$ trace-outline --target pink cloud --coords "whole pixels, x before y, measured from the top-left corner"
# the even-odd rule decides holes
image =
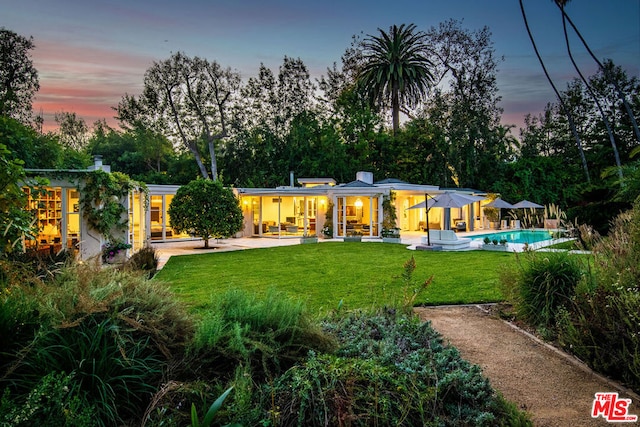
[[[116,106],[125,93],[137,94],[141,91],[145,72],[155,59],[145,54],[138,55],[105,49],[46,41],[38,43],[33,55],[34,64],[39,73],[40,89],[36,96],[33,107],[37,114],[42,113],[45,119],[44,130],[49,132],[57,127],[53,118],[55,113],[61,111],[74,112],[89,124],[101,119],[106,119],[109,124],[115,126],[114,113],[112,107]]]

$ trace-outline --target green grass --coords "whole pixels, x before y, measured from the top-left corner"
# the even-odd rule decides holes
[[[272,248],[178,256],[172,257],[155,278],[167,283],[177,295],[196,310],[208,305],[213,295],[232,289],[240,289],[260,295],[272,288],[302,300],[312,312],[320,314],[337,307],[341,300],[345,309],[367,308],[402,303],[405,286],[401,278],[404,263],[414,255],[417,266],[413,274],[413,282],[418,285],[433,275],[433,281],[426,291],[418,296],[414,303],[431,305],[490,302],[500,301],[504,298],[499,289],[499,271],[502,266],[516,262],[512,253],[484,251],[448,252],[408,251],[404,245],[392,244],[327,242],[319,244],[286,246]]]

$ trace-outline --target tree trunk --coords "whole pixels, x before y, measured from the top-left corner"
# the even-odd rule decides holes
[[[563,18],[563,28],[565,40],[569,57],[574,67],[585,86],[587,90],[597,107],[605,125],[613,151],[621,186],[624,185],[622,181],[623,179],[623,173],[619,154],[611,126],[594,92],[575,61],[570,46],[566,25],[567,20],[566,18],[566,14],[562,5],[558,4],[562,12]]]
[[[213,181],[217,181],[217,163],[215,151],[215,147],[214,140],[210,139],[208,143],[208,145],[211,161],[211,178]]]
[[[399,128],[399,121],[400,123],[399,116],[400,112],[399,97],[398,88],[394,86],[392,96],[392,109],[393,131],[393,136],[397,135]]]
[[[200,171],[203,178],[208,179],[209,179],[208,171],[206,169],[203,162],[199,152],[198,152],[197,148],[192,148],[190,143],[189,145],[189,149],[194,156],[195,159]]]
[[[603,74],[606,80],[613,84],[619,99],[622,101],[626,111],[631,121],[637,141],[640,142],[640,131],[634,114],[626,98],[626,96],[615,78],[611,77],[600,61],[595,55],[585,40],[582,35],[564,9],[558,4],[562,12],[563,16],[569,23],[577,35],[592,58],[596,62]]]
[[[209,237],[203,237],[204,244],[204,248],[207,249],[209,248]]]
[[[590,177],[587,164],[586,159],[580,138],[574,123],[572,114],[570,113],[551,78],[539,52],[529,26],[522,0],[519,0],[520,7],[527,32],[537,57],[541,65],[545,75],[553,90],[557,97],[561,107],[568,119],[571,130],[576,142],[580,155],[587,182],[590,183]]]

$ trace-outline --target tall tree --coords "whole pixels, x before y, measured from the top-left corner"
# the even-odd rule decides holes
[[[75,112],[60,112],[55,114],[55,120],[59,127],[58,132],[59,139],[62,144],[67,147],[76,150],[80,150],[84,148],[87,142],[88,136],[88,128],[85,121],[77,116]]]
[[[414,107],[425,96],[432,80],[431,68],[432,64],[426,55],[428,49],[425,32],[416,31],[416,26],[412,24],[406,26],[403,24],[399,26],[393,25],[388,33],[379,28],[379,36],[369,35],[362,43],[364,63],[357,76],[358,83],[369,97],[371,104],[380,107],[386,101],[390,102],[392,114],[393,129],[394,135],[398,132],[400,124],[399,114],[402,106]]]
[[[540,63],[544,73],[556,96],[564,113],[567,116],[571,130],[576,142],[580,155],[584,172],[586,177],[587,182],[591,182],[588,167],[581,140],[576,128],[572,114],[566,107],[559,92],[550,76],[538,49],[529,25],[525,9],[522,0],[519,0],[519,4],[527,32],[528,35],[533,47],[537,58]]]
[[[222,68],[217,62],[195,57],[191,58],[178,51],[165,61],[156,62],[146,71],[143,92],[138,98],[126,94],[117,107],[119,120],[128,128],[134,128],[141,124],[145,128],[161,132],[166,136],[181,144],[193,154],[203,178],[219,179],[216,154],[217,147],[228,134],[228,125],[230,104],[240,89],[240,75],[229,68]],[[207,146],[210,163],[210,171],[205,167],[205,157],[201,145]]]
[[[92,132],[87,144],[86,151],[92,154],[98,154],[103,156],[103,161],[111,166],[112,170],[124,173],[136,180],[152,184],[177,183],[168,171],[169,164],[174,160],[175,156],[172,145],[168,139],[160,134],[139,126],[133,129],[122,131],[110,127],[102,120],[94,123]],[[198,176],[196,172],[189,180]]]
[[[24,37],[0,26],[0,116],[5,116],[17,119],[24,123],[28,123],[31,119],[33,97],[39,89],[38,75],[29,53],[34,47],[33,39]]]
[[[614,75],[608,73],[608,68],[604,66],[591,49],[586,41],[577,27],[566,12],[565,7],[570,0],[553,0],[562,12],[563,20],[569,23],[587,51],[592,58],[597,64],[600,70],[604,75],[608,82],[614,86],[618,97],[622,102],[631,122],[637,142],[640,142],[640,131],[633,111],[627,99],[627,95],[620,85]]]
[[[568,0],[555,0],[555,2],[560,8],[562,12],[563,31],[568,54],[571,61],[574,67],[590,96],[596,106],[606,128],[610,143],[612,147],[620,181],[622,186],[623,174],[618,149],[612,129],[608,119],[604,112],[600,103],[589,83],[581,71],[574,58],[569,40],[566,23],[567,23],[566,15],[563,8]]]
[[[32,239],[37,233],[37,226],[31,211],[26,208],[28,197],[23,188],[26,177],[21,160],[13,159],[11,153],[4,144],[0,144],[0,231],[0,259],[13,251],[18,252],[22,250],[25,235]]]
[[[425,104],[422,119],[427,119],[430,125],[421,127],[431,135],[430,141],[425,141],[423,147],[431,151],[425,156],[447,166],[445,170],[438,170],[439,185],[472,186],[482,188],[489,188],[497,174],[485,174],[489,170],[495,170],[511,156],[515,141],[509,134],[509,129],[500,123],[502,110],[499,106],[500,98],[497,85],[497,69],[500,58],[496,58],[490,31],[487,27],[473,31],[463,28],[458,20],[448,20],[427,32],[432,57],[434,81],[439,84]],[[447,173],[446,180],[442,171]]]

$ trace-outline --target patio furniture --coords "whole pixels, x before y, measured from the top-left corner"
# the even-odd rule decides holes
[[[288,225],[286,228],[287,233],[297,233],[298,231],[298,227],[295,225]]]
[[[429,240],[432,246],[433,245],[441,246],[444,251],[466,250],[470,248],[471,239],[458,237],[453,230],[429,230],[429,239],[425,236],[421,237],[421,245],[428,245]]]
[[[466,222],[464,221],[457,221],[455,224],[454,231],[462,231],[462,232],[466,231]]]
[[[280,228],[276,225],[269,225],[268,228],[269,232],[274,234],[279,232],[280,230]]]

